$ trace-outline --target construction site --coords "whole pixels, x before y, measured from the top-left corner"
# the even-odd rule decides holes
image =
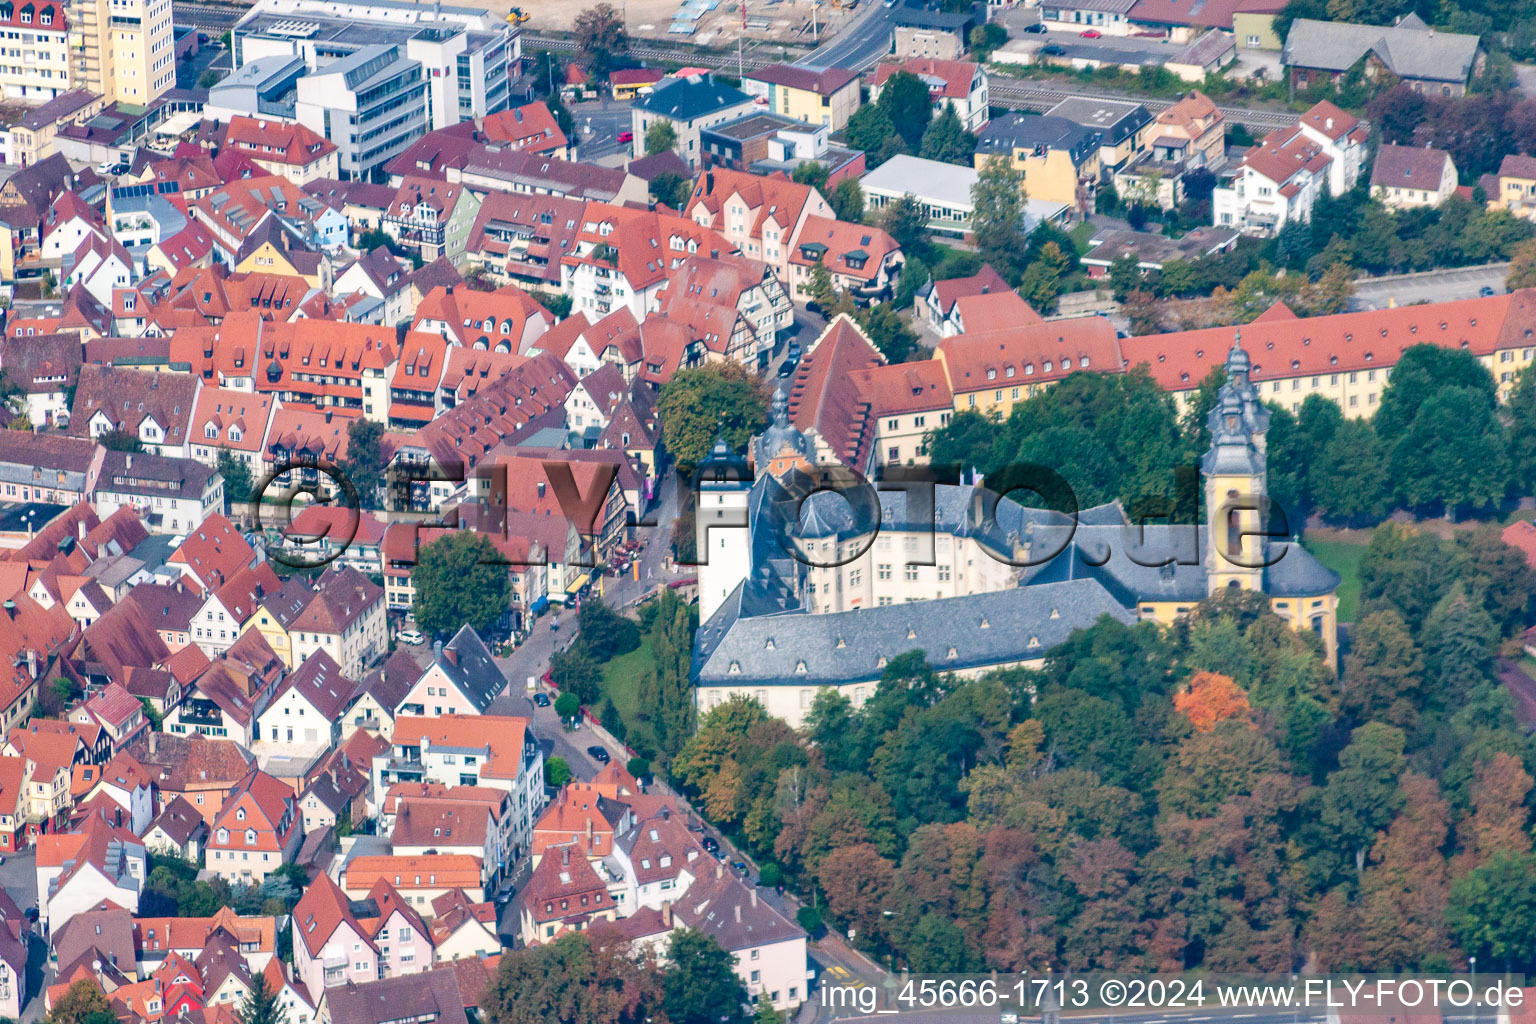
[[[745,0],[745,12],[741,0],[616,0],[613,5],[620,13],[631,39],[664,40],[716,47],[734,46],[739,36],[748,42],[811,46],[817,37],[835,32],[854,11],[854,4],[876,2],[880,0],[821,0],[820,4],[801,0]],[[566,0],[531,0],[520,7],[530,17],[524,26],[532,31],[572,31],[577,17],[591,4]]]

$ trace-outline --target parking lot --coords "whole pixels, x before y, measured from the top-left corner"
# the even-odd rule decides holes
[[[1160,65],[1186,48],[1181,44],[1171,44],[1165,39],[1137,37],[1102,36],[1098,38],[1086,38],[1076,31],[1049,31],[1044,33],[1028,33],[1015,35],[1008,44],[1009,49],[1025,48],[1038,50],[1048,46],[1056,48],[1048,56],[1060,62],[1082,60],[1105,64]]]

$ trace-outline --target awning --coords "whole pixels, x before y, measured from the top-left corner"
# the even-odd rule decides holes
[[[578,592],[590,582],[590,574],[583,573],[567,585],[566,590],[566,594],[574,594]]]

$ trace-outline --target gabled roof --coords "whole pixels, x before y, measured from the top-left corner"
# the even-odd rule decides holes
[[[966,99],[969,95],[972,82],[979,68],[978,64],[966,61],[940,60],[929,58],[915,58],[902,63],[882,63],[877,67],[874,83],[876,88],[882,87],[890,76],[900,71],[905,71],[923,79],[928,86],[931,94],[948,99]]]
[[[436,1024],[466,1024],[466,1017],[454,970],[447,965],[418,973],[359,984],[351,982],[327,990],[325,998],[332,1024],[382,1024],[402,1020],[432,1021]]]
[[[221,513],[214,512],[195,530],[190,533],[168,560],[169,565],[183,565],[207,588],[216,589],[235,577],[241,570],[255,564],[255,552],[243,537]]]
[[[324,158],[338,149],[334,143],[299,123],[260,119],[239,115],[231,118],[224,131],[223,145],[235,148],[250,155],[253,159],[282,164],[297,168],[304,167]]]
[[[551,152],[565,147],[568,143],[566,135],[559,127],[553,114],[545,103],[538,101],[485,116],[482,131],[489,140],[507,143],[511,148],[531,152]]]
[[[340,926],[347,925],[357,934],[358,938],[376,951],[372,937],[352,913],[347,897],[328,875],[321,873],[311,883],[296,906],[292,915],[293,927],[311,956],[318,956],[326,943]]]
[[[141,425],[151,419],[161,430],[159,444],[178,447],[186,442],[199,382],[195,377],[184,374],[168,374],[89,364],[80,368],[68,434],[75,437],[90,437],[93,419],[104,415],[112,427],[139,437]]]
[[[158,830],[178,845],[185,845],[200,831],[206,831],[206,823],[202,815],[185,797],[177,795],[167,802],[164,808],[152,822],[146,833]]]
[[[273,695],[271,706],[289,692],[294,691],[318,711],[324,720],[337,720],[353,702],[357,694],[358,683],[344,676],[339,665],[324,651],[317,651],[306,658],[300,667],[285,678]]]
[[[1397,146],[1383,143],[1378,150],[1370,182],[1373,187],[1392,188],[1406,188],[1438,192],[1451,157],[1445,151],[1426,147]]]
[[[542,858],[517,896],[520,905],[536,924],[588,916],[595,912],[614,908],[603,881],[580,848],[570,844],[546,847]],[[584,896],[590,901],[584,905],[578,901]]]
[[[1283,48],[1282,58],[1285,65],[1344,72],[1368,54],[1375,54],[1391,72],[1405,78],[1465,83],[1471,74],[1481,44],[1478,36],[1431,29],[1416,18],[1388,27],[1298,18],[1292,24]]]
[[[478,709],[483,712],[507,685],[506,678],[483,641],[472,627],[466,624],[441,649],[434,652],[434,664],[456,691]],[[508,508],[515,507],[509,500]]]
[[[844,463],[861,471],[867,463],[875,439],[876,423],[871,417],[868,404],[858,392],[853,373],[885,363],[884,358],[847,315],[839,315],[807,350],[795,374],[789,393],[788,410],[791,422],[802,432],[818,434]]]
[[[812,69],[788,64],[777,64],[748,73],[745,79],[768,83],[802,91],[813,92],[823,97],[830,97],[847,85],[858,80],[858,71],[841,68]]]

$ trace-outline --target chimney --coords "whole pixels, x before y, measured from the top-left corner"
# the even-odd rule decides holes
[[[328,424],[332,422],[333,416],[333,410],[327,409],[325,412],[325,422]]]
[[[668,929],[672,928],[672,913],[670,901],[664,901],[661,908],[661,920],[664,927]]]
[[[148,731],[148,753],[153,756],[156,753],[158,732],[155,730]]]
[[[83,541],[86,537],[88,531],[85,521],[82,519],[77,521],[78,538]]]
[[[125,454],[125,469],[132,469],[133,456],[131,453]]]
[[[735,922],[740,925],[741,921],[741,906],[738,902],[734,907],[734,912]]]
[[[546,495],[547,489],[547,482],[543,481],[539,481],[537,484],[537,495],[539,499],[543,499]]]
[[[751,906],[755,909],[758,903],[758,894],[756,888],[754,887],[750,889],[750,894]]]
[[[12,599],[5,599],[3,606],[7,617],[11,619],[15,619],[16,609],[16,602]]]
[[[568,845],[562,848],[561,861],[563,867],[568,867],[570,863],[570,849]]]
[[[433,645],[434,657],[435,660],[440,659],[442,655],[443,644],[441,640],[436,640]]]

